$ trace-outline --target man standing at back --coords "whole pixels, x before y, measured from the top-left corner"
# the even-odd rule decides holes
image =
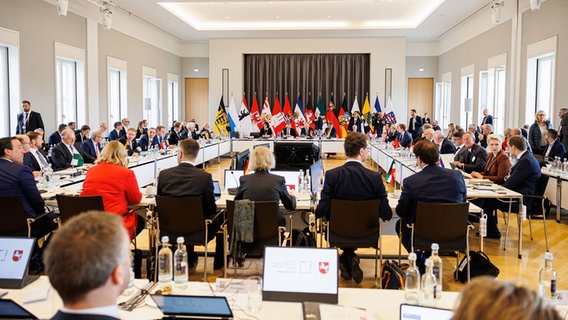
[[[45,253],[45,259],[46,271],[50,282],[63,301],[63,307],[56,313],[52,319],[59,320],[75,319],[80,320],[107,320],[120,319],[117,303],[117,299],[128,285],[130,277],[130,261],[129,238],[120,216],[104,212],[91,211],[69,219],[53,237]],[[73,243],[73,248],[68,247]]]
[[[417,164],[421,169],[421,171],[404,179],[402,192],[396,210],[397,215],[402,218],[402,244],[410,251],[411,230],[405,226],[415,222],[417,201],[427,202],[446,203],[458,203],[466,201],[466,186],[462,175],[459,171],[442,168],[437,165],[439,157],[439,150],[435,143],[429,141],[421,140],[414,146],[413,151],[416,157]],[[435,184],[435,190],[431,189]]]
[[[379,173],[371,170],[364,167],[363,163],[368,159],[370,150],[368,143],[368,136],[362,133],[356,132],[350,132],[346,138],[344,144],[344,148],[347,159],[344,165],[328,171],[325,177],[325,182],[321,194],[321,199],[318,204],[316,211],[316,217],[330,219],[331,203],[331,199],[354,200],[364,200],[381,199],[380,217],[384,221],[388,221],[392,216],[392,212],[387,199],[387,194],[382,177]],[[343,252],[340,258],[339,268],[341,272],[341,277],[346,280],[353,279],[356,283],[360,283],[363,278],[363,273],[359,266],[359,258],[355,253],[355,248],[342,248]]]
[[[184,139],[178,145],[178,152],[177,157],[179,166],[160,171],[157,194],[161,196],[174,197],[200,197],[202,202],[203,214],[205,219],[213,219],[216,213],[216,208],[212,175],[202,170],[195,167],[195,163],[200,147],[199,143],[195,140],[191,139]],[[224,240],[220,233],[216,239],[216,249],[214,261],[214,269],[217,270],[223,268],[223,252],[224,248],[223,244]],[[214,219],[208,228],[209,241],[213,239],[223,222],[221,216],[216,219]],[[187,246],[188,256],[188,264],[191,268],[197,265],[197,256],[194,252],[193,246]],[[179,214],[191,214],[191,212],[180,210]],[[184,208],[187,210],[192,208]]]
[[[408,130],[408,131],[412,136],[413,140],[420,136],[421,132],[421,128],[423,124],[423,120],[420,116],[416,114],[416,109],[411,109],[410,112],[411,117],[409,121]]]
[[[565,108],[560,109],[559,114],[558,114],[560,118],[561,119],[560,124],[558,131],[558,136],[560,140],[564,146],[567,151],[568,149],[568,107],[563,107]]]
[[[33,131],[38,128],[44,129],[44,126],[41,115],[39,112],[31,111],[31,103],[25,99],[22,103],[23,112],[17,115],[17,123],[16,134],[25,134],[28,132]]]

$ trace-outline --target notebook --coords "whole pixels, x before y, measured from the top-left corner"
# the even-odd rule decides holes
[[[263,301],[282,301],[297,302],[310,301],[337,304],[338,298],[338,253],[336,248],[280,247],[273,247],[267,246],[264,253],[263,288]]]
[[[159,295],[151,294],[152,298],[163,313],[165,317],[188,319],[233,319],[233,315],[229,305],[225,297],[219,296],[194,296],[172,295]]]
[[[418,319],[423,320],[450,320],[454,314],[454,310],[443,309],[431,307],[413,305],[405,304],[400,304],[400,320],[414,320]]]
[[[214,199],[217,200],[221,197],[221,190],[219,181],[213,181],[214,191]]]
[[[38,317],[34,315],[12,300],[9,299],[5,300],[0,300],[0,318],[5,319],[38,319]]]
[[[0,238],[0,288],[13,289],[19,289],[36,280],[37,280],[38,276],[31,276],[27,274],[29,261],[31,257],[35,242],[35,238],[1,237]]]

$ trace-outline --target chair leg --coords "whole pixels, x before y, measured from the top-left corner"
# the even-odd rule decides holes
[[[456,256],[456,265],[454,273],[454,280],[457,281],[458,279],[457,274],[456,270],[457,272],[459,268],[459,264],[460,252],[458,251],[456,251],[457,255]]]
[[[208,225],[206,222],[205,227],[205,231],[204,250],[204,282],[207,282],[207,268],[208,250]]]
[[[503,250],[506,250],[506,246],[508,238],[510,222],[510,218],[512,205],[512,200],[510,200],[509,203],[509,210],[507,216],[506,228],[505,241],[503,245]]]
[[[227,268],[228,264],[227,257],[228,245],[227,228],[226,224],[222,226],[223,230],[223,241],[224,239],[223,248],[223,261],[224,267],[223,274],[224,278],[227,278]]]
[[[545,237],[546,251],[549,252],[548,238],[547,234],[546,223],[546,216],[544,212],[544,200],[542,201],[543,219],[543,225]]]
[[[532,221],[531,216],[532,215],[528,214],[529,226],[530,236],[532,242],[533,240],[532,225]]]

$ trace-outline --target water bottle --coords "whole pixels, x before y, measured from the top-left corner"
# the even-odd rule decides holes
[[[158,280],[162,288],[168,285],[172,281],[173,275],[173,255],[172,251],[169,247],[169,236],[163,236],[161,240],[162,244],[162,248],[158,251]]]
[[[304,170],[300,169],[298,179],[298,192],[302,192],[303,190],[304,176],[303,171]]]
[[[428,260],[431,260],[433,265],[433,273],[436,278],[437,282],[437,286],[436,299],[441,299],[442,287],[442,275],[443,271],[442,264],[442,260],[438,254],[439,249],[439,245],[436,243],[432,243],[431,247],[432,253]]]
[[[547,251],[544,256],[545,260],[545,264],[543,268],[539,271],[539,288],[538,293],[540,297],[549,302],[553,303],[557,298],[556,286],[557,282],[557,274],[552,265],[553,258],[553,254]]]
[[[409,266],[405,272],[405,303],[409,304],[418,305],[420,302],[420,273],[416,265],[416,260],[417,258],[415,253],[411,252],[408,256]]]
[[[436,300],[437,285],[437,281],[436,277],[433,273],[433,263],[431,259],[427,259],[425,262],[426,270],[425,274],[422,275],[421,288],[422,295],[421,300],[421,305],[435,307],[437,303]]]
[[[561,173],[566,174],[568,173],[568,159],[564,159],[563,166],[563,172]]]
[[[45,178],[46,184],[48,189],[52,187],[54,187],[53,184],[53,174],[54,172],[51,166],[51,164],[48,164],[44,169]]]
[[[178,246],[174,254],[175,267],[174,270],[174,283],[176,288],[183,289],[187,288],[188,280],[188,270],[187,253],[186,248],[184,244],[184,237],[178,237],[177,242]]]
[[[310,170],[308,169],[307,168],[304,180],[305,185],[304,190],[307,193],[311,192],[311,179]]]
[[[479,227],[480,225],[480,234],[482,237],[486,237],[487,235],[487,214],[483,214],[480,218]]]

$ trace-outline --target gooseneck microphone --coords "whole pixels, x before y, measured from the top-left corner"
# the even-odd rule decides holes
[[[239,186],[239,182],[236,178],[232,169],[230,172],[230,173],[237,186],[236,188],[227,188],[227,191],[229,195],[236,195]]]

